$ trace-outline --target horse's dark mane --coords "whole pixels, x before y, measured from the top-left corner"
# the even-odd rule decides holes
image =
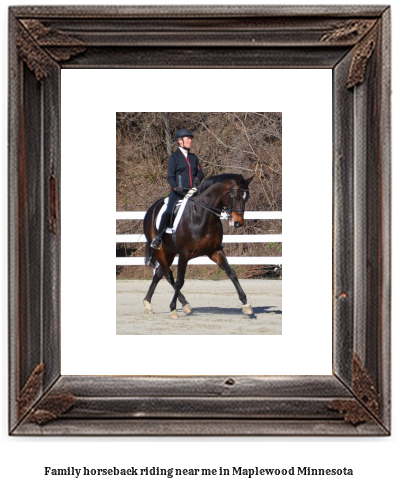
[[[244,185],[246,184],[245,188],[248,188],[248,184],[247,184],[245,179],[241,174],[225,173],[226,174],[222,174],[213,176],[207,178],[200,187],[197,193],[197,196],[201,194],[207,189],[214,184],[217,183],[230,180],[239,180],[240,178],[240,185]]]

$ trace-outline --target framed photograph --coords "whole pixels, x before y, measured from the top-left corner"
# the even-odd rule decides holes
[[[245,70],[163,70],[124,71],[124,75],[140,94],[145,94],[143,105],[160,106],[163,98],[170,105],[170,98],[164,95],[176,93],[176,99],[180,101],[179,91],[183,88],[184,99],[189,97],[197,107],[213,107],[214,111],[177,112],[143,111],[116,113],[116,167],[117,252],[116,287],[116,333],[122,335],[282,335],[282,323],[282,111],[257,112],[217,111],[239,93]],[[284,77],[283,71],[262,71],[267,80],[269,94],[275,94],[277,84],[270,79]],[[171,283],[179,280],[185,282],[174,309],[170,308],[174,292]],[[162,87],[147,89],[154,78],[162,81]],[[190,79],[186,87],[175,79]],[[245,96],[245,103],[251,107],[250,97]],[[115,82],[119,91],[126,85]],[[262,100],[264,108],[272,104]],[[129,100],[129,88],[124,96]],[[274,101],[273,108],[282,103]]]
[[[9,13],[9,431],[11,435],[122,435],[242,435],[385,436],[390,434],[391,185],[390,166],[390,10],[389,6],[259,6],[11,7]],[[151,106],[137,89],[149,74],[161,83],[163,74],[180,76],[181,69],[203,76],[207,94],[217,87],[220,101],[217,71],[238,75],[242,89],[260,81],[262,85],[247,92],[262,98],[268,72],[282,72],[280,83],[286,98],[299,86],[300,73],[312,74],[307,83],[316,92],[321,71],[331,79],[324,114],[329,121],[322,146],[331,159],[320,158],[321,173],[311,179],[320,194],[306,213],[322,215],[313,225],[316,237],[332,225],[327,246],[313,248],[317,253],[328,254],[332,243],[332,273],[322,274],[317,261],[310,265],[294,255],[284,266],[285,282],[292,288],[289,273],[300,267],[302,275],[315,277],[312,290],[294,287],[296,305],[284,302],[284,324],[290,314],[296,322],[298,338],[309,323],[328,337],[323,351],[317,338],[310,337],[301,347],[284,334],[292,323],[283,326],[283,336],[261,339],[289,341],[299,361],[319,356],[330,369],[311,376],[304,368],[288,373],[267,364],[269,348],[250,337],[214,337],[198,348],[206,336],[194,337],[170,353],[178,337],[120,337],[115,334],[115,311],[103,309],[103,298],[115,304],[115,262],[112,269],[112,283],[106,276],[93,279],[96,294],[86,308],[82,301],[85,264],[96,260],[97,245],[82,227],[86,210],[92,211],[106,237],[104,249],[115,255],[115,112],[125,108],[146,111],[183,108],[169,92],[171,104]],[[90,89],[100,85],[109,77],[129,82],[131,102],[115,108],[120,88],[111,83],[95,101],[105,116],[112,106],[112,118],[104,117],[96,128],[97,113],[81,118],[81,98],[90,100]],[[117,344],[112,349],[118,359],[129,360],[130,373],[124,367],[107,366],[105,326]],[[112,181],[95,153],[85,155],[86,149],[98,149],[103,138],[114,142],[106,161],[114,174]],[[66,347],[74,358],[88,362],[84,373],[65,365]],[[309,130],[306,145],[293,146],[300,156],[321,139]],[[95,182],[90,185],[90,173],[103,176],[114,190],[111,194]],[[82,255],[78,278],[70,252],[76,247]],[[80,223],[70,218],[71,198],[79,204]],[[196,107],[187,105],[188,109],[230,112],[237,107]],[[260,111],[288,111],[253,104],[238,109]],[[287,156],[283,151],[284,180],[296,167],[284,168]],[[69,113],[76,118],[73,126],[63,118]],[[284,219],[288,222],[291,215],[283,205]],[[63,133],[71,125],[76,133]],[[231,362],[244,361],[240,369]],[[320,305],[323,316],[315,314]],[[168,358],[179,362],[170,366]]]

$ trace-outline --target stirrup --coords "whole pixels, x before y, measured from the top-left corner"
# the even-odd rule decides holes
[[[156,250],[160,250],[162,246],[162,239],[158,237],[155,237],[152,242],[150,247]]]

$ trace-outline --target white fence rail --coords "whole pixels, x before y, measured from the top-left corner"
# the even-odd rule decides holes
[[[282,257],[227,257],[229,264],[234,265],[261,265],[265,264],[270,265],[282,265]],[[116,265],[120,266],[131,265],[144,265],[144,257],[118,257],[117,260]],[[216,264],[206,257],[200,257],[189,261],[189,265],[214,265]],[[178,264],[178,258],[175,258],[173,262],[174,266]]]
[[[244,211],[244,219],[267,219],[271,220],[282,219],[282,212],[280,211],[275,212],[271,211]],[[116,220],[143,220],[146,212],[141,211],[139,212],[116,212]]]
[[[269,243],[282,242],[282,235],[223,235],[223,243]],[[124,242],[131,243],[135,242],[140,243],[146,242],[145,234],[124,234],[122,235],[116,235],[116,242],[122,243]]]
[[[224,235],[223,239],[223,243],[269,243],[282,242],[283,235],[265,234],[267,235]],[[282,265],[282,257],[227,257],[228,260],[231,265],[260,265],[264,264],[275,265]],[[246,211],[244,214],[244,219],[252,219],[271,220],[282,219],[282,212],[258,212]],[[132,242],[142,243],[147,242],[144,234],[120,234],[116,236],[116,243],[134,243]],[[116,257],[116,266],[135,265],[144,265],[144,257]],[[116,212],[116,220],[144,220],[145,212]],[[189,261],[190,265],[212,265],[214,264],[208,257],[200,257]],[[173,264],[177,264],[179,258],[175,258]]]

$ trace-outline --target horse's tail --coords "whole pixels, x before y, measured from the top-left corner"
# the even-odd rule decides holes
[[[148,240],[145,247],[145,265],[154,267],[155,269],[156,260],[154,256],[154,250],[151,248],[150,243]]]

